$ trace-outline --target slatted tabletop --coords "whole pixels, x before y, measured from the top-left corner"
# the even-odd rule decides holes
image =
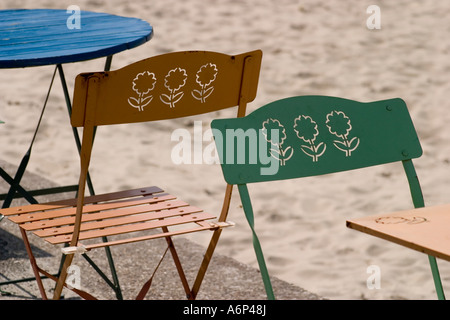
[[[150,40],[153,34],[153,27],[145,21],[136,18],[124,17],[103,13],[84,11],[79,11],[80,28],[68,28],[68,20],[74,15],[66,10],[44,9],[20,9],[18,10],[0,10],[0,68],[14,68],[68,63],[93,59],[112,55],[122,51],[136,47]]]

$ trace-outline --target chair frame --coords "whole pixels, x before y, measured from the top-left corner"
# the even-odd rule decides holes
[[[43,298],[47,298],[40,274],[56,281],[53,299],[59,299],[63,289],[66,285],[67,271],[76,253],[86,254],[86,252],[99,247],[105,247],[155,238],[151,235],[147,237],[133,238],[129,240],[110,241],[92,245],[80,245],[80,237],[86,204],[98,202],[116,193],[85,197],[88,173],[95,133],[98,126],[114,124],[164,120],[206,113],[237,106],[237,117],[243,117],[248,103],[255,99],[262,56],[260,49],[234,56],[215,52],[199,51],[188,51],[171,53],[149,58],[115,71],[87,73],[79,74],[75,81],[75,87],[71,123],[74,128],[83,127],[83,132],[80,155],[80,173],[77,196],[75,199],[3,209],[0,212],[13,221],[17,217],[24,217],[23,212],[44,212],[45,208],[75,207],[73,230],[65,248],[62,249],[65,256],[60,275],[56,277],[39,267],[32,252],[25,225],[18,223],[40,292]],[[131,108],[125,111],[111,112],[107,107],[112,104],[108,99],[118,100],[108,94],[112,92],[119,92],[122,96],[128,94],[121,92],[127,77],[147,72],[149,76],[149,67],[165,69],[174,58],[185,61],[187,66],[194,61],[206,61],[213,58],[223,62],[227,69],[222,72],[222,85],[230,81],[230,85],[222,87],[229,89],[226,94],[220,95],[220,100],[212,94],[209,102],[191,110],[184,108],[170,114],[166,109],[144,114],[141,109],[130,112]],[[227,184],[221,211],[217,223],[202,224],[195,230],[211,230],[213,233],[192,287],[190,288],[171,237],[178,232],[169,232],[168,227],[162,226],[162,233],[157,237],[166,239],[170,251],[188,299],[196,298],[223,228],[231,225],[226,221],[233,187]],[[148,291],[153,276],[145,283],[137,296],[138,299],[143,299]],[[68,288],[86,299],[95,299],[91,294],[72,288]],[[133,190],[140,197],[140,188]],[[202,103],[206,101],[202,91],[201,95]],[[151,190],[145,193],[153,194]]]
[[[396,162],[401,162],[407,177],[413,203],[416,208],[424,207],[424,202],[420,184],[412,160],[422,155],[422,150],[405,102],[400,99],[394,99],[364,103],[335,97],[321,96],[297,96],[274,101],[239,119],[215,119],[211,124],[222,166],[224,177],[227,183],[238,186],[244,212],[252,232],[254,248],[268,299],[276,299],[273,290],[260,243],[255,230],[255,219],[247,184],[253,183],[315,176]],[[255,148],[234,146],[235,141],[230,141],[231,135],[226,135],[229,130],[240,131],[243,136],[251,137],[250,130],[259,131],[258,142],[249,143],[248,146],[259,146]],[[428,256],[437,293],[443,295],[438,268],[434,257]],[[269,167],[261,155],[270,155],[271,164],[279,163],[278,169],[275,173],[263,174],[263,169]],[[240,151],[247,150],[245,161],[236,154]],[[383,124],[383,130],[378,130],[374,123]],[[302,122],[308,124],[304,128],[298,127]],[[233,137],[243,142],[242,137]],[[269,139],[269,127],[271,132]]]

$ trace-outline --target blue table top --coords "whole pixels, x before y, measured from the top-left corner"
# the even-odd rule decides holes
[[[153,28],[145,21],[135,18],[124,17],[103,13],[80,11],[79,20],[79,29],[68,26],[68,20],[72,15],[73,22],[73,13],[69,13],[65,10],[45,9],[20,9],[16,10],[0,10],[0,68],[15,68],[56,64],[68,63],[104,57],[138,46],[150,40],[153,34]]]

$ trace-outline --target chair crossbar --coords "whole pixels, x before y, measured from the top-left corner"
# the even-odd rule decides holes
[[[160,238],[164,238],[203,231],[208,230],[214,231],[222,227],[212,223],[206,223],[198,225],[198,226],[180,230],[176,230],[167,232],[162,232],[155,234],[148,235],[117,240],[113,240],[106,242],[100,242],[93,244],[84,245],[87,251],[94,249],[101,248],[107,246],[112,246],[125,244],[143,241],[156,239]]]

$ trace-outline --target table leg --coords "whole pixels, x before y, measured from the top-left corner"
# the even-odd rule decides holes
[[[16,197],[16,192],[20,193],[27,201],[33,204],[38,203],[34,197],[20,185],[21,180],[28,164],[31,154],[32,147],[36,138],[37,133],[46,107],[53,83],[56,73],[57,68],[55,68],[47,94],[34,134],[29,147],[20,164],[13,179],[4,169],[0,168],[0,175],[4,180],[10,184],[10,188],[4,199],[2,206],[3,209],[9,207],[14,197]],[[0,285],[12,284],[29,281],[36,280],[36,278],[27,278],[21,279],[8,281],[0,283]],[[8,294],[7,292],[1,291],[1,294]],[[0,221],[3,217],[3,215],[0,215]],[[56,188],[45,189],[48,190],[52,190]],[[56,193],[51,191],[48,193]]]
[[[52,188],[27,192],[20,184],[20,182],[30,159],[32,146],[35,140],[37,132],[41,122],[53,83],[56,72],[58,69],[65,98],[67,108],[70,116],[72,112],[72,108],[71,101],[62,65],[58,64],[55,69],[43,108],[30,146],[22,160],[14,178],[13,178],[5,171],[0,166],[0,176],[11,185],[10,189],[2,206],[4,208],[8,208],[15,196],[16,192],[20,193],[29,203],[38,203],[31,194],[37,195],[71,191],[77,191],[77,185],[64,187]],[[115,292],[118,299],[123,299],[122,294],[113,259],[112,254],[109,247],[105,247],[105,249],[113,280],[112,282],[107,279],[105,275],[91,259],[85,256],[86,259],[94,268],[106,281]],[[77,128],[72,128],[78,151],[79,153],[81,149],[81,143]],[[32,281],[36,278],[23,278],[25,279],[13,280],[0,283],[0,285],[13,284],[21,282]],[[104,70],[109,72],[112,60],[112,55],[107,57],[105,64]],[[91,178],[88,173],[88,187],[91,195],[95,194]],[[62,264],[64,256],[61,261],[60,269],[57,276],[61,271]],[[8,293],[1,291],[2,295]],[[0,215],[0,221],[4,216]],[[105,236],[103,241],[107,241]]]
[[[55,68],[47,94],[36,128],[32,139],[29,147],[21,162],[13,180],[8,182],[10,184],[10,188],[2,205],[2,208],[6,208],[9,207],[15,195],[21,180],[28,164],[31,154],[31,150],[35,140],[48,100],[54,80],[56,72],[56,68]],[[38,203],[34,198],[30,196],[25,192],[22,196],[25,196],[30,203]],[[5,178],[5,174],[2,174],[2,177]],[[22,192],[24,190],[21,188]]]
[[[26,153],[22,159],[14,178],[11,178],[4,169],[0,168],[0,175],[4,180],[10,184],[10,188],[7,194],[0,195],[0,200],[4,200],[1,208],[8,208],[14,198],[23,197],[30,203],[37,203],[36,199],[32,196],[39,195],[45,195],[64,192],[73,191],[77,191],[77,185],[61,187],[49,188],[38,190],[26,191],[20,184],[22,178],[30,159],[32,148],[38,132],[46,107],[53,84],[57,68],[55,68],[47,94],[39,119],[36,127],[29,147]],[[0,220],[4,217],[0,214]]]

